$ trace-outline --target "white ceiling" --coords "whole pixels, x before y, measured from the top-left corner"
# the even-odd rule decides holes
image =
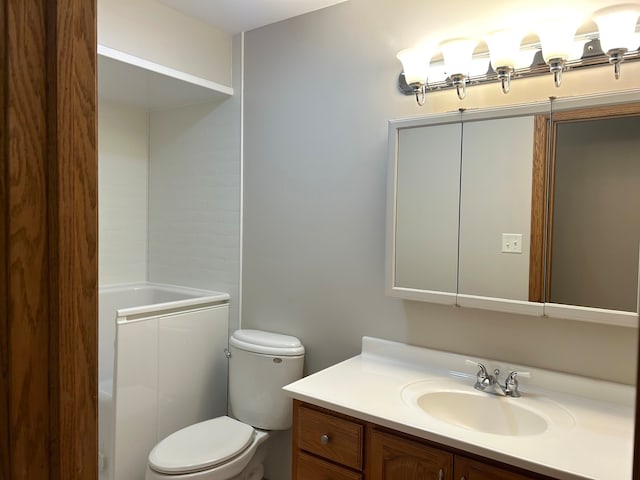
[[[157,0],[161,3],[185,14],[199,19],[223,31],[233,34],[251,30],[259,27],[316,10],[340,3],[347,0]]]

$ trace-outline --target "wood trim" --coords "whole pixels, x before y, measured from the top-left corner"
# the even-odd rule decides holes
[[[0,118],[0,249],[2,253],[0,267],[0,480],[10,480],[11,476],[10,463],[9,408],[9,340],[8,306],[9,300],[8,275],[9,260],[8,255],[9,200],[8,191],[8,167],[6,143],[7,122],[6,89],[7,77],[6,44],[7,35],[6,20],[6,0],[0,0],[0,64],[4,67],[0,72],[0,110],[3,114]]]
[[[97,475],[97,185],[95,52],[96,46],[96,0],[0,0],[0,58],[2,62],[0,92],[3,114],[0,124],[0,246],[4,254],[0,276],[0,480],[38,479],[96,479]]]
[[[546,213],[547,179],[546,170],[547,160],[548,138],[547,134],[549,123],[548,117],[542,116],[534,116],[534,138],[532,179],[531,222],[529,275],[529,302],[543,302],[544,272],[545,221]]]
[[[562,111],[553,112],[553,123],[572,121],[597,119],[617,117],[640,115],[640,103],[629,103],[627,104],[609,105]]]
[[[47,0],[49,89],[49,240],[51,325],[49,366],[51,396],[50,405],[50,424],[52,438],[59,440],[51,443],[51,479],[97,479],[97,407],[98,303],[97,142],[96,73],[97,49],[95,0]]]

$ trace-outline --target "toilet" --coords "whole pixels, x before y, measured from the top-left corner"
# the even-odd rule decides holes
[[[229,340],[229,396],[230,416],[222,416],[192,425],[175,432],[159,442],[149,453],[145,480],[259,480],[263,478],[263,462],[266,455],[266,443],[270,430],[286,430],[292,426],[291,400],[283,393],[281,387],[302,377],[304,347],[296,337],[257,330],[240,329],[234,332]]]

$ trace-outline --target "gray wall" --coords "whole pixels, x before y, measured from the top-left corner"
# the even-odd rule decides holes
[[[243,326],[297,335],[307,347],[306,368],[307,374],[359,353],[363,334],[476,356],[482,356],[630,383],[634,381],[636,331],[623,328],[513,315],[393,299],[384,296],[384,281],[387,132],[387,120],[458,108],[451,91],[430,97],[424,109],[396,91],[396,81],[400,68],[395,52],[418,41],[436,21],[447,22],[456,17],[418,15],[425,2],[414,1],[352,0],[345,3],[246,33],[245,42],[243,313]],[[272,480],[288,479],[288,447],[286,433],[276,436],[267,472]],[[523,90],[515,84],[512,98],[482,87],[469,90],[465,106],[522,100]],[[544,100],[553,92],[550,79],[545,78],[544,86],[530,95]],[[572,75],[565,75],[563,90],[572,87]]]

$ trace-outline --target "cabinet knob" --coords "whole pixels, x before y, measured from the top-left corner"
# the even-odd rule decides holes
[[[326,434],[322,434],[320,438],[320,441],[322,445],[327,445],[329,442],[329,436]]]

